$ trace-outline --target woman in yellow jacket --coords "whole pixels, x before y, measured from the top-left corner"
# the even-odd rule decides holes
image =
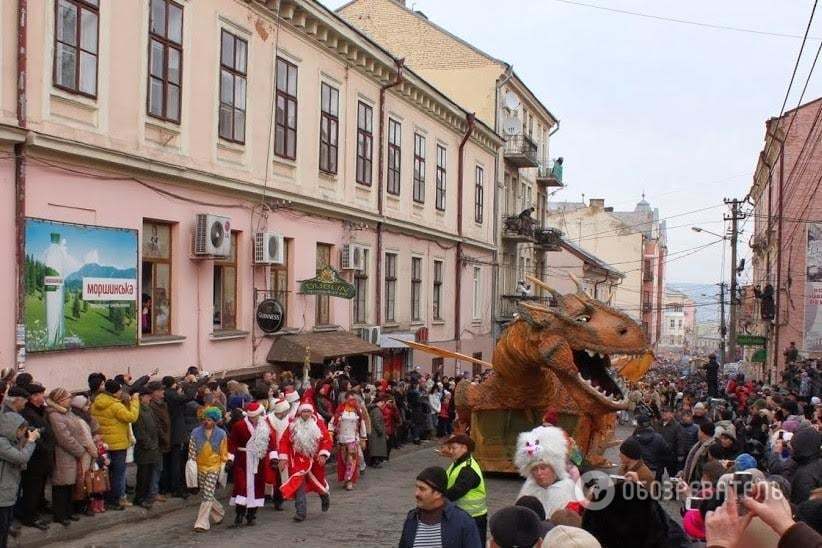
[[[112,378],[105,382],[105,391],[97,395],[91,407],[91,414],[97,421],[100,427],[99,431],[108,447],[110,462],[109,472],[110,478],[110,489],[107,496],[107,505],[110,510],[122,510],[126,508],[124,504],[126,481],[125,475],[127,450],[130,444],[129,425],[138,419],[140,406],[138,394],[133,394],[130,400],[122,400],[122,386]]]
[[[202,412],[202,424],[193,430],[190,436],[187,469],[187,484],[194,467],[196,467],[196,483],[202,495],[202,500],[194,526],[194,531],[203,532],[210,529],[210,520],[213,519],[215,524],[221,523],[224,517],[225,511],[223,507],[214,495],[218,480],[224,464],[228,461],[229,457],[226,431],[216,425],[222,418],[222,411],[216,407],[209,407]]]

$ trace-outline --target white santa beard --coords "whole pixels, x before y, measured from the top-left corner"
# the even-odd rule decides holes
[[[556,510],[564,508],[568,502],[576,501],[575,484],[570,478],[557,481],[547,488],[540,487],[530,476],[525,481],[519,493],[517,498],[528,495],[536,497],[542,504],[546,513],[546,519],[550,519],[551,514]]]
[[[301,454],[308,456],[314,456],[319,448],[319,443],[322,433],[315,420],[311,419],[308,420],[298,419],[293,423],[292,434],[292,443],[296,451]]]

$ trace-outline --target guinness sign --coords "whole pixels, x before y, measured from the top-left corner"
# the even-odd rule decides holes
[[[255,316],[258,327],[265,333],[273,333],[278,331],[282,328],[285,321],[284,309],[277,299],[265,299],[258,304]]]

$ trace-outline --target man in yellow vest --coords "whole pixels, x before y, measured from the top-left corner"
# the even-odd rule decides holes
[[[478,462],[473,458],[472,453],[475,447],[473,440],[468,435],[458,434],[450,437],[445,443],[448,455],[453,461],[447,470],[447,489],[445,493],[446,498],[453,502],[473,518],[477,526],[483,546],[486,546],[486,536],[488,512],[486,501],[486,489],[483,475]]]

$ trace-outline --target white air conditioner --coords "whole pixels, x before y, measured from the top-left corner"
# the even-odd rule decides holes
[[[341,266],[343,270],[365,270],[365,253],[366,249],[364,246],[357,244],[344,244],[341,254]]]
[[[360,329],[360,338],[375,345],[379,346],[380,342],[381,332],[381,326],[370,326],[368,327],[364,327]]]
[[[280,265],[284,264],[284,246],[285,244],[283,235],[277,233],[265,232],[259,232],[255,234],[254,257],[254,263],[259,264]]]
[[[196,216],[193,251],[195,256],[228,257],[231,253],[231,223],[230,218],[208,214],[197,214]]]

